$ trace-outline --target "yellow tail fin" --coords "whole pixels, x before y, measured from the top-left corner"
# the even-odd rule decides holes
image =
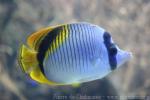
[[[23,71],[27,72],[25,73],[30,73],[32,70],[36,68],[37,65],[38,67],[38,62],[36,58],[36,56],[37,52],[34,51],[29,49],[24,45],[23,44],[20,50],[19,57],[19,61],[21,68],[22,66]]]
[[[40,69],[38,64],[37,57],[36,59],[37,52],[35,52],[35,51],[28,48],[24,45],[22,45],[22,46],[19,53],[19,62],[21,67],[24,72],[29,74],[32,79],[40,83],[43,83],[51,85],[57,85],[57,83],[49,81],[43,74]]]

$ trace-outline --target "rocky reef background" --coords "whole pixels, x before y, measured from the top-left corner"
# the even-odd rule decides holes
[[[77,100],[81,99],[88,100],[103,100],[110,99],[108,100],[131,99],[143,99],[150,100],[150,35],[150,0],[0,0],[0,100]],[[133,52],[133,58],[132,60],[102,79],[90,82],[84,83],[77,87],[67,86],[63,86],[55,87],[44,85],[38,84],[31,80],[23,73],[19,67],[17,60],[18,52],[19,47],[21,43],[25,43],[27,36],[31,33],[41,28],[52,25],[61,24],[61,23],[78,22],[78,21],[94,23],[104,28],[110,32],[114,40],[120,47]]]

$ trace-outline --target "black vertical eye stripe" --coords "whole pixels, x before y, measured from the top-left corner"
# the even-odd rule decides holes
[[[116,55],[117,51],[117,49],[115,45],[116,44],[111,43],[111,37],[109,33],[107,32],[105,32],[104,35],[104,41],[107,46],[107,48],[110,53],[110,55],[113,55],[111,56]]]
[[[44,58],[46,54],[46,52],[52,43],[56,38],[57,35],[61,33],[60,32],[62,29],[62,27],[58,27],[54,29],[48,33],[47,34],[41,42],[38,49],[37,60],[38,60],[40,69],[43,74],[45,74],[44,71],[43,64]]]
[[[109,49],[111,55],[116,55],[117,53],[117,49],[115,45],[113,44],[112,43]]]
[[[112,70],[116,69],[117,65],[117,61],[116,57],[117,53],[117,49],[115,45],[116,44],[111,43],[111,37],[109,33],[108,32],[104,32],[103,39],[104,37],[104,42],[105,46],[107,49],[108,54],[109,62],[111,69]]]

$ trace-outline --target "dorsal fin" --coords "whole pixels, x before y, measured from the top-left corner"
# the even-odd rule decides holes
[[[29,46],[31,48],[35,50],[37,50],[39,46],[40,42],[45,36],[46,34],[55,28],[56,27],[46,27],[48,28],[41,29],[38,31],[30,35],[27,39],[27,43]]]

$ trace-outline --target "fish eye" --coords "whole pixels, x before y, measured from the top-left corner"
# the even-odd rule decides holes
[[[110,54],[112,55],[116,55],[117,53],[117,49],[115,45],[116,44],[112,44],[110,47]]]

